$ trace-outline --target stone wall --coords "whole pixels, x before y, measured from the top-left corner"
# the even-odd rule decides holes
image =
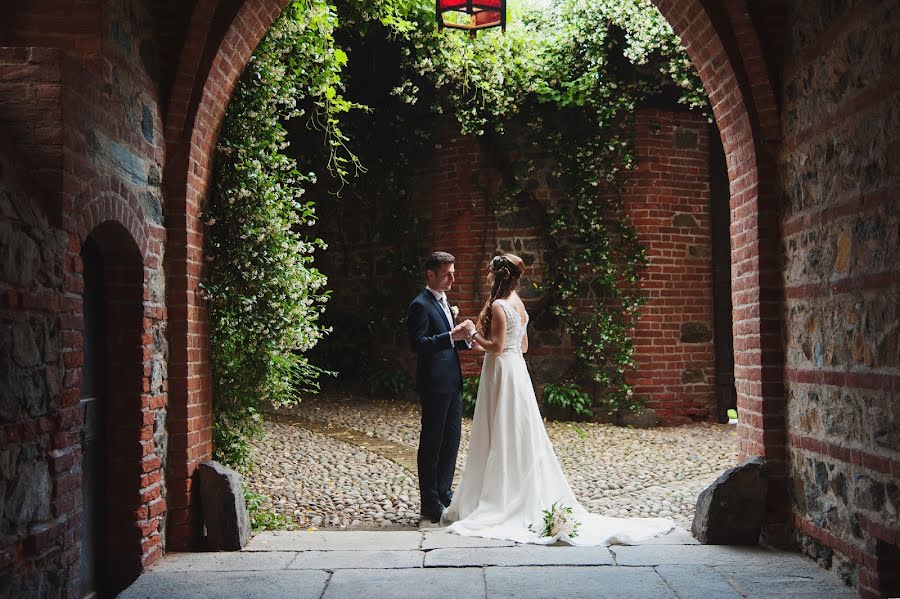
[[[0,596],[82,596],[77,575],[81,540],[80,374],[82,361],[81,247],[90,234],[127,263],[116,265],[111,298],[139,297],[139,354],[122,399],[126,427],[115,437],[137,452],[125,469],[130,481],[116,488],[126,495],[137,548],[120,553],[142,567],[158,558],[162,550],[195,548],[200,527],[191,482],[195,467],[210,456],[211,399],[207,324],[198,286],[203,260],[199,212],[208,190],[216,135],[231,92],[249,55],[286,0],[243,0],[229,3],[134,0],[38,0],[5,4],[0,31],[0,380]],[[775,543],[786,529],[810,553],[869,596],[900,593],[889,573],[898,564],[897,489],[897,204],[898,14],[892,0],[808,0],[712,3],[693,0],[654,0],[684,42],[710,96],[727,160],[730,188],[736,391],[741,417],[738,433],[741,456],[765,455],[770,468],[766,531]],[[471,205],[491,182],[464,169],[430,174],[445,197],[447,215],[469,217],[486,242],[467,243],[463,226],[436,220],[426,245],[446,247],[472,265],[498,248],[540,255],[531,238],[514,233],[517,216],[489,219]],[[480,272],[461,276],[458,302],[466,316],[477,313]],[[475,159],[479,150],[456,138],[453,147]],[[552,321],[540,330],[546,347],[554,346]]]
[[[646,108],[636,118],[636,150],[640,167],[628,176],[626,207],[647,250],[650,263],[643,284],[650,299],[635,334],[637,368],[632,378],[636,390],[667,424],[712,419],[715,413],[715,362],[713,354],[712,277],[709,206],[710,201],[708,125],[703,116]],[[479,138],[459,135],[453,122],[438,127],[431,151],[413,168],[408,204],[419,225],[419,257],[436,248],[455,254],[457,281],[449,297],[460,309],[460,318],[476,319],[489,290],[484,280],[487,261],[496,253],[511,252],[521,256],[528,267],[519,291],[532,315],[527,359],[535,386],[562,382],[574,365],[572,342],[558,318],[552,315],[538,289],[544,278],[546,259],[542,220],[547,207],[560,200],[562,191],[549,176],[548,156],[531,152],[527,157],[534,166],[525,190],[507,205],[494,204],[501,177],[497,159]],[[345,313],[366,312],[368,307],[359,303],[375,288],[385,290],[397,285],[386,266],[398,242],[383,228],[385,220],[377,198],[324,216],[320,230],[331,249],[320,259],[334,292],[331,309]],[[411,369],[413,365],[404,336],[378,337],[378,352]],[[474,376],[480,372],[481,355],[473,351],[461,354],[465,375]],[[499,151],[514,158],[523,153],[512,133]],[[412,288],[410,296],[392,298],[401,308],[395,329],[402,331],[403,310],[416,290]],[[578,301],[579,309],[592,310],[594,300],[587,298]]]
[[[66,370],[62,350],[62,325],[57,315],[65,274],[62,267],[68,239],[64,233],[50,228],[43,213],[39,193],[21,188],[12,181],[14,162],[7,152],[0,161],[0,257],[0,297],[0,397],[0,561],[0,586],[22,596],[39,596],[65,586],[69,567],[77,561],[77,547],[68,520],[74,510],[72,484],[61,489],[60,482],[77,464],[80,453],[67,442],[66,430],[81,421],[71,422],[71,415],[62,413],[62,391]]]
[[[0,275],[0,447],[0,596],[81,596],[79,578],[84,519],[81,392],[84,342],[82,247],[89,238],[98,244],[103,260],[107,356],[105,451],[101,465],[107,481],[96,508],[106,552],[100,569],[104,591],[115,593],[161,556],[164,544],[167,380],[167,356],[161,167],[165,160],[158,84],[153,71],[154,40],[146,7],[141,1],[80,3],[78,15],[62,2],[51,7],[22,4],[6,11],[0,47],[0,126],[7,131],[0,161]]]
[[[897,63],[900,58],[900,9],[896,2],[821,2],[793,1],[784,80],[783,146],[779,158],[784,197],[783,214],[787,401],[793,505],[797,539],[805,551],[868,595],[884,588],[880,563],[898,550],[898,513],[900,509],[900,410],[898,400],[900,357],[900,207],[898,153],[900,146],[900,104]]]

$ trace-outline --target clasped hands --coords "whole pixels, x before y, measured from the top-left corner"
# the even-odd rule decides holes
[[[458,324],[450,331],[452,341],[468,340],[476,333],[476,325],[470,320],[468,319]]]

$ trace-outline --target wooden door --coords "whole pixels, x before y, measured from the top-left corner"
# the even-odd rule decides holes
[[[82,254],[84,270],[83,314],[84,318],[83,341],[84,358],[81,389],[81,405],[83,409],[84,425],[82,435],[82,476],[83,522],[81,561],[81,584],[83,597],[92,599],[103,595],[101,578],[103,558],[104,516],[105,443],[104,392],[106,354],[105,305],[102,257],[96,243],[89,239],[85,244]]]

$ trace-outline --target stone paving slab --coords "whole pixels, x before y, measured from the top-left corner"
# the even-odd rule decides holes
[[[255,553],[229,552],[182,553],[173,553],[167,554],[165,559],[153,567],[152,572],[222,572],[247,571],[284,570],[296,557],[296,552],[285,552],[274,551]]]
[[[428,552],[425,557],[425,567],[524,566],[603,565],[613,565],[611,552],[605,547],[540,546],[536,545],[521,545],[513,547],[467,548],[452,548],[436,549]]]
[[[742,597],[717,570],[710,566],[702,565],[665,565],[654,568],[680,599],[704,599],[708,598],[723,599],[742,599]]]
[[[790,552],[751,547],[657,544],[587,548],[559,546],[516,545],[511,547],[439,546],[463,539],[477,543],[476,539],[432,531],[300,532],[264,533],[252,541],[250,552],[170,554],[143,575],[120,596],[125,599],[252,598],[342,599],[346,596],[377,599],[487,598],[546,599],[610,598],[699,599],[849,599],[857,596],[832,573],[822,570],[812,561]],[[424,549],[426,542],[436,548]]]
[[[287,567],[291,569],[312,569],[327,570],[350,569],[385,569],[422,568],[425,555],[424,551],[374,551],[358,550],[354,551],[339,550],[335,551],[306,551],[291,555],[296,557]],[[258,555],[270,555],[266,553]]]
[[[786,567],[788,563],[794,563],[800,566],[817,569],[816,565],[794,553],[761,548],[754,546],[742,547],[736,546],[696,545],[649,545],[611,546],[617,565],[630,566],[691,565],[774,567]]]
[[[678,599],[662,578],[651,568],[627,568],[607,566],[594,567],[560,567],[546,568],[540,567],[484,568],[487,594],[490,599],[556,599]]]
[[[854,591],[843,584],[833,573],[824,571],[814,564],[808,563],[798,563],[791,561],[777,568],[763,569],[759,568],[721,567],[716,568],[741,594],[749,599],[760,599],[776,597],[786,599],[858,599],[859,595]]]
[[[153,571],[145,573],[131,586],[119,595],[119,599],[199,599],[285,599],[320,599],[329,579],[329,573],[321,571],[281,571],[235,572],[194,572],[189,575],[179,572],[161,572]]]
[[[252,539],[244,549],[243,552],[274,551],[356,550],[376,551],[399,550],[419,550],[423,535],[418,531],[292,531],[284,532],[274,531],[261,533]]]
[[[665,535],[641,542],[640,545],[699,545],[700,543],[687,530],[677,527]]]
[[[462,569],[351,570],[341,570],[334,572],[322,599],[346,599],[350,598],[371,599],[487,599],[483,572],[480,568]]]
[[[429,529],[424,532],[424,539],[422,545],[423,550],[446,548],[469,547],[511,547],[516,544],[511,541],[474,537],[462,536],[450,533],[440,529],[434,530]]]

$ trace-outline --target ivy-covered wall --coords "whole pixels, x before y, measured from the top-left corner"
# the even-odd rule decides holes
[[[629,173],[625,191],[626,207],[648,252],[649,262],[642,285],[650,298],[635,333],[637,367],[630,378],[636,392],[666,425],[715,418],[715,362],[713,352],[713,296],[709,206],[709,125],[703,116],[683,111],[643,109],[637,115],[635,133],[638,168]],[[476,318],[488,291],[484,281],[488,259],[499,252],[520,254],[528,268],[519,290],[531,314],[527,360],[536,387],[561,382],[575,367],[572,341],[559,318],[551,312],[540,285],[545,281],[548,257],[544,223],[548,207],[559,201],[563,191],[550,172],[548,156],[533,151],[524,156],[514,131],[504,138],[499,149],[483,139],[459,134],[454,122],[437,127],[428,155],[422,155],[412,168],[407,202],[420,260],[432,250],[450,251],[457,257],[457,281],[449,295],[451,304],[460,307],[460,318]],[[384,367],[412,371],[415,357],[408,351],[403,324],[406,306],[420,288],[395,269],[398,242],[409,242],[391,229],[391,215],[384,212],[396,204],[373,196],[360,204],[321,210],[318,234],[329,242],[329,250],[321,255],[320,264],[334,292],[327,308],[334,331],[322,345],[346,352],[341,360],[348,368],[390,358]],[[497,199],[504,159],[526,157],[533,166],[522,192],[501,205]],[[464,374],[475,376],[480,372],[480,355],[475,352],[463,353]],[[598,298],[586,297],[575,300],[579,311],[591,310]],[[359,335],[371,335],[367,343],[359,343]]]

